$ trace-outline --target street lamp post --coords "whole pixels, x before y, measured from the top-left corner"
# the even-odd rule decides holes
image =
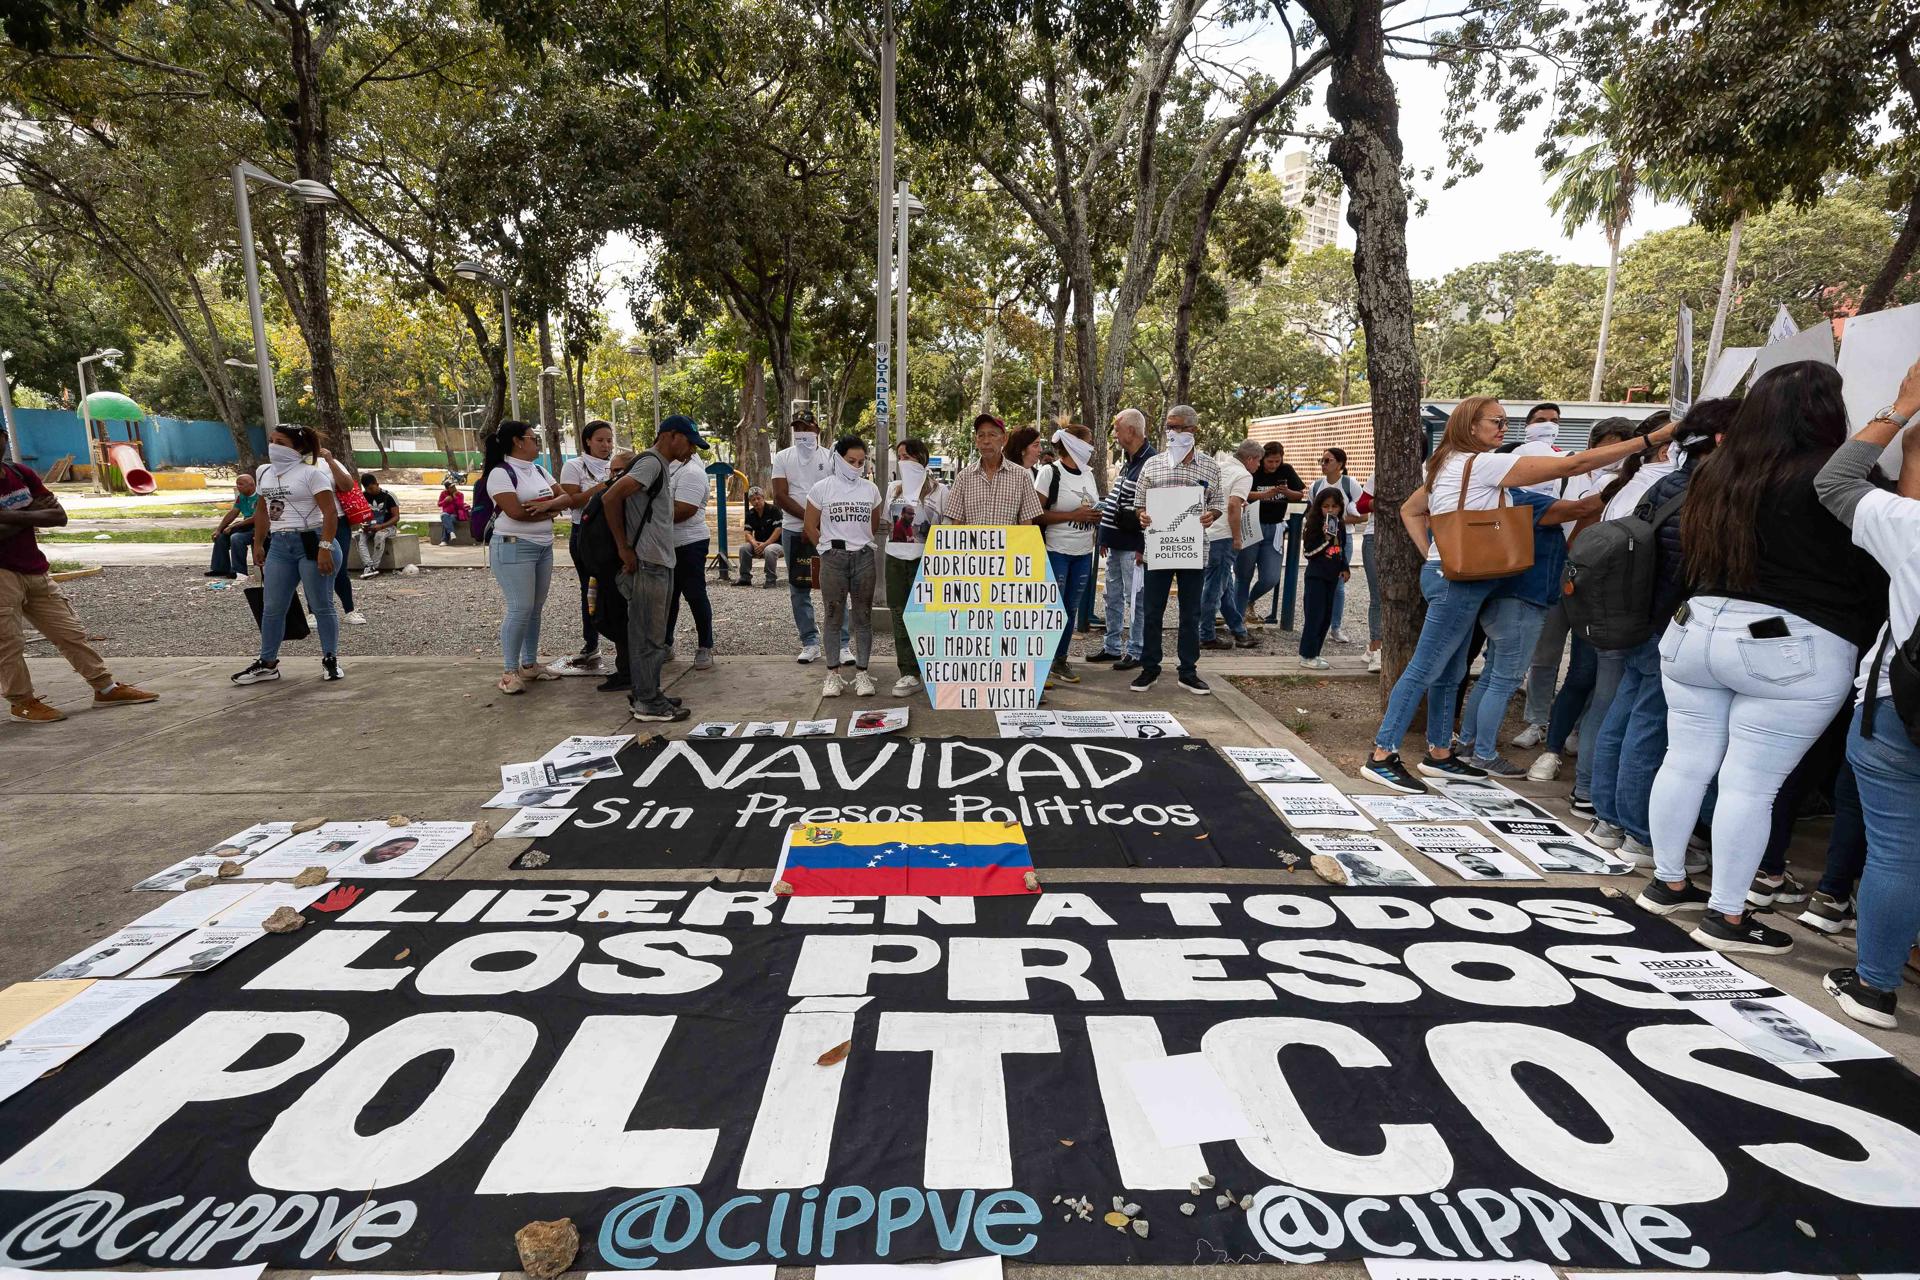
[[[610,404],[610,420],[616,442],[619,442],[619,413],[620,407],[628,402],[625,397],[614,397]]]
[[[22,458],[5,362],[14,354],[9,350],[0,350],[0,425],[4,425],[9,443],[9,460],[16,465],[21,464]]]
[[[327,205],[338,201],[339,195],[324,184],[312,179],[300,179],[290,182],[283,181],[247,162],[239,162],[232,168],[231,175],[255,355],[255,362],[265,427],[269,432],[280,424],[265,326],[247,186],[250,179],[290,193],[303,203],[310,205]]]
[[[93,473],[95,488],[102,492],[108,492],[105,476],[104,454],[96,456],[92,421],[86,411],[87,390],[86,383],[86,366],[97,361],[111,362],[120,358],[123,354],[118,348],[106,348],[92,353],[80,359],[76,365],[78,390],[77,408],[82,419],[89,446],[89,459]]]
[[[634,356],[647,356],[651,361],[653,422],[656,435],[661,421],[659,381],[659,363],[656,353],[649,347],[644,347],[637,344],[623,348],[626,354]]]
[[[909,249],[908,238],[909,216],[924,213],[926,205],[911,195],[907,183],[900,182],[895,200],[898,244],[896,337],[897,347],[894,357],[893,418],[897,425],[899,438],[905,439],[909,433],[906,413],[908,365]],[[888,452],[882,445],[881,452]]]
[[[891,289],[893,221],[890,200],[894,187],[894,159],[896,43],[892,0],[884,0],[880,63],[881,77],[879,111],[880,149],[876,190],[877,222],[875,377],[875,480],[883,495],[889,482],[890,420],[892,405],[891,331],[892,323]]]
[[[465,260],[455,264],[453,274],[462,279],[489,284],[499,288],[501,295],[502,317],[506,355],[509,401],[509,416],[517,420],[520,416],[517,386],[517,369],[509,282],[480,263],[472,260]]]

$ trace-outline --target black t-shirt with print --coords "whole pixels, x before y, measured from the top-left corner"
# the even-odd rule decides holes
[[[1257,490],[1273,487],[1276,481],[1291,489],[1302,490],[1306,487],[1297,471],[1289,464],[1283,463],[1278,472],[1269,473],[1263,468],[1253,472],[1253,488]],[[1288,499],[1282,498],[1262,500],[1259,504],[1259,517],[1264,530],[1276,527],[1284,523],[1287,517]]]
[[[746,509],[743,517],[745,530],[754,540],[764,542],[770,540],[772,536],[781,526],[781,510],[774,504],[767,501],[757,513],[750,505]]]
[[[383,489],[379,493],[367,496],[374,513],[373,526],[383,525],[397,518],[399,514],[399,504],[391,492]]]

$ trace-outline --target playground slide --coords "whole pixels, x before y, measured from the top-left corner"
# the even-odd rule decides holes
[[[132,494],[141,495],[153,493],[157,486],[152,474],[146,469],[138,448],[130,443],[108,443],[106,449],[108,464],[117,469]]]

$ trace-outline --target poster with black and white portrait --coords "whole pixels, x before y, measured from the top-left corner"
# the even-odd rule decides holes
[[[1632,863],[1616,854],[1591,844],[1556,820],[1483,819],[1489,830],[1516,849],[1543,872],[1600,875],[1629,875],[1635,870]]]
[[[1314,833],[1301,836],[1302,842],[1315,854],[1330,858],[1338,864],[1347,884],[1364,887],[1395,887],[1430,886],[1434,883],[1402,855],[1377,839],[1362,835],[1335,835]]]
[[[1397,824],[1391,828],[1398,837],[1422,855],[1443,865],[1467,880],[1540,880],[1540,873],[1476,828],[1463,825]]]

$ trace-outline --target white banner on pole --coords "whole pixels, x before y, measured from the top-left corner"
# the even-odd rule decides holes
[[[1669,411],[1674,419],[1683,418],[1693,402],[1693,312],[1683,301],[1678,307],[1675,344],[1670,373]]]
[[[1805,361],[1814,361],[1831,365],[1835,363],[1835,351],[1831,321],[1824,320],[1787,338],[1769,343],[1757,354],[1751,380],[1756,381],[1772,369],[1790,363]]]
[[[1786,305],[1782,302],[1779,306],[1768,332],[1768,343],[1776,342],[1792,336],[1800,331],[1800,327],[1791,314]]]
[[[1760,350],[1758,346],[1723,347],[1718,359],[1707,372],[1701,384],[1698,399],[1703,400],[1728,396],[1736,390],[1751,368]]]
[[[1848,319],[1836,366],[1844,378],[1843,395],[1850,430],[1858,431],[1880,410],[1891,404],[1908,369],[1920,355],[1920,303]],[[1896,478],[1901,471],[1902,442],[1898,434],[1881,459],[1882,469]]]

